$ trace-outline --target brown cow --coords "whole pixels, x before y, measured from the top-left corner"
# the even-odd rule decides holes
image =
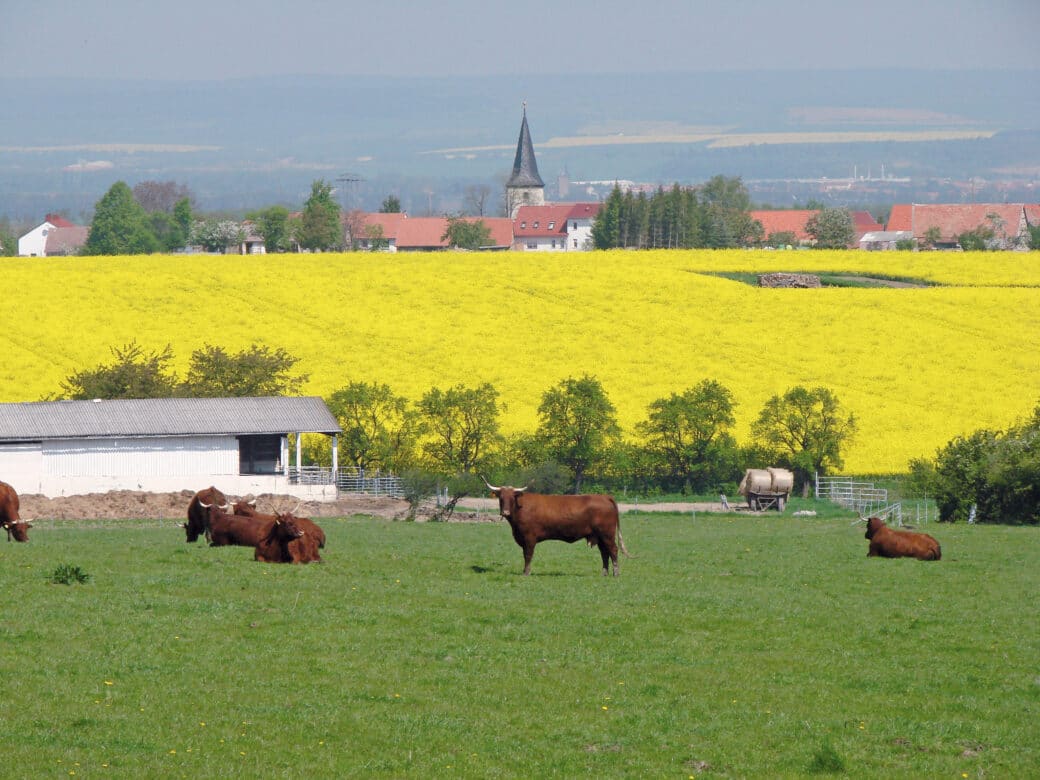
[[[907,531],[889,528],[879,517],[869,517],[865,537],[869,542],[868,557],[883,557],[887,558],[912,557],[921,560],[941,560],[941,548],[936,539],[925,533]]]
[[[292,547],[293,543],[301,540],[304,534],[291,514],[279,514],[269,525],[265,523],[266,532],[264,536],[256,546],[254,556],[256,561],[280,563],[306,563]]]
[[[0,481],[0,525],[7,533],[7,538],[10,543],[12,536],[16,542],[28,542],[28,529],[32,527],[31,522],[21,519],[19,514],[20,502],[18,495],[12,486]]]
[[[317,547],[325,548],[326,537],[323,529],[309,518],[293,516],[297,523],[306,534],[317,541]],[[256,499],[250,501],[242,500],[233,504],[233,512],[237,515],[267,519],[273,519],[275,515],[258,513],[256,509]]]
[[[270,525],[274,523],[274,518],[260,518],[229,514],[218,509],[209,514],[210,529],[211,533],[210,546],[238,546],[255,547],[267,533]]]
[[[515,542],[523,549],[524,561],[523,575],[530,575],[532,558],[536,544],[545,540],[559,540],[571,543],[581,539],[587,540],[590,546],[596,543],[601,554],[604,575],[608,574],[610,561],[614,563],[614,577],[619,575],[618,544],[623,553],[628,556],[621,533],[618,507],[612,496],[600,494],[566,496],[528,493],[526,488],[502,487],[491,486],[484,478],[485,484],[499,500],[501,516],[509,522]]]
[[[211,540],[210,521],[211,514],[216,510],[226,512],[230,507],[229,503],[224,494],[215,487],[211,486],[196,493],[190,501],[187,511],[187,522],[182,525],[186,531],[186,542],[196,542],[200,535],[204,534],[208,542]]]

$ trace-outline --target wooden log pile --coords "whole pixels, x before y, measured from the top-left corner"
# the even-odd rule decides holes
[[[758,275],[759,287],[778,288],[820,288],[821,284],[819,276],[811,274],[806,274],[784,273],[775,273]]]

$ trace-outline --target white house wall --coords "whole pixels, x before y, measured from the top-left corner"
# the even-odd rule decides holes
[[[44,222],[19,238],[18,243],[18,254],[21,256],[45,256],[46,237],[49,231],[55,228],[50,222]]]
[[[213,485],[229,495],[240,496],[265,493],[288,494],[301,498],[318,500],[335,498],[335,486],[290,485],[287,474],[265,475],[240,475],[238,443],[234,436],[208,436],[204,437],[161,437],[76,440],[52,440],[28,444],[0,445],[0,479],[12,485],[19,494],[41,494],[48,497],[101,493],[116,490],[163,492],[195,491]]]

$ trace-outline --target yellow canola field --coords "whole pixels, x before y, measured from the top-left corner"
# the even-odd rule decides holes
[[[534,430],[541,394],[564,378],[592,374],[601,381],[629,434],[653,400],[714,378],[734,392],[740,440],[745,440],[766,399],[795,385],[828,386],[859,420],[860,433],[846,456],[846,473],[900,472],[911,458],[931,455],[954,436],[983,427],[1004,428],[1040,403],[1040,256],[1035,253],[946,253],[619,251],[588,253],[485,253],[15,258],[0,261],[5,303],[0,310],[0,401],[36,400],[58,390],[65,376],[110,360],[110,348],[135,340],[148,351],[171,344],[181,376],[192,351],[208,343],[237,351],[256,341],[298,356],[300,372],[310,374],[305,393],[325,396],[352,380],[384,383],[414,401],[430,388],[490,381],[501,393],[506,431]],[[925,278],[948,286],[918,289],[836,288],[788,290],[762,289],[711,275],[730,272],[844,272]]]

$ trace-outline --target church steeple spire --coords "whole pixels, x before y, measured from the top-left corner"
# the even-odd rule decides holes
[[[506,197],[509,216],[515,219],[516,212],[521,205],[544,205],[544,182],[539,175],[526,115],[526,100],[523,104],[522,120],[512,173],[506,184]]]

